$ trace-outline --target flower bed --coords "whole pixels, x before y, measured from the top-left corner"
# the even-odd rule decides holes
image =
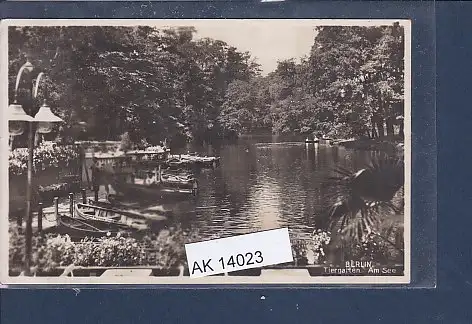
[[[42,202],[51,202],[54,196],[63,196],[70,192],[74,192],[80,189],[80,155],[79,148],[75,145],[57,145],[52,142],[44,142],[35,148],[33,157],[34,177],[34,183],[36,190],[40,193]],[[27,171],[28,149],[24,148],[20,148],[12,151],[9,156],[9,208],[10,214],[20,211],[24,208],[27,182]]]
[[[119,150],[121,141],[78,141],[75,143],[79,145],[86,151],[87,151],[91,150],[95,152],[100,152],[104,153],[113,152]]]
[[[325,250],[331,240],[330,232],[320,231],[322,230],[316,230],[313,234],[311,239],[307,240],[291,240],[292,248],[292,252],[294,259],[293,265],[297,266],[316,265],[323,264],[326,260],[326,255]]]
[[[371,233],[365,237],[363,241],[352,241],[346,245],[347,250],[338,250],[343,254],[349,257],[346,261],[351,260],[365,262],[371,262],[376,265],[396,265],[403,264],[403,252],[394,247],[383,238]],[[318,230],[313,233],[312,239],[306,240],[292,240],[292,248],[294,260],[290,265],[295,266],[308,266],[333,265],[333,260],[329,260],[327,251],[331,242],[331,233]],[[334,265],[343,266],[344,262],[339,261]]]
[[[34,237],[33,246],[32,266],[35,272],[53,272],[56,268],[72,265],[79,266],[112,267],[135,266],[149,266],[166,269],[170,269],[186,265],[185,244],[198,241],[198,235],[188,233],[178,228],[163,229],[159,234],[148,235],[138,239],[121,235],[93,240],[86,238],[78,242],[74,242],[66,235],[49,234]],[[20,234],[15,227],[10,227],[10,236],[9,267],[11,272],[19,273],[22,269],[24,254],[24,235]]]
[[[162,231],[158,234],[150,234],[138,239],[121,235],[92,240],[87,238],[75,243],[66,235],[51,234],[35,236],[33,240],[33,252],[32,265],[36,273],[51,273],[58,269],[72,265],[80,267],[109,267],[146,266],[163,269],[175,269],[182,266],[187,269],[185,250],[185,244],[200,241],[200,237],[197,232],[191,234],[179,228],[169,228]],[[324,254],[323,248],[329,241],[329,236],[324,232],[318,231],[313,238],[304,244],[298,241],[293,243],[294,262],[290,265],[295,266],[315,265],[322,263]],[[13,226],[10,229],[10,242],[9,265],[11,272],[19,273],[22,269],[24,254],[24,236],[18,232],[17,228]]]
[[[35,172],[43,171],[54,168],[65,168],[80,163],[79,158],[79,152],[76,146],[72,145],[63,146],[61,145],[57,145],[52,142],[44,142],[35,148],[33,158],[33,165]],[[28,148],[19,148],[10,152],[9,159],[9,171],[10,175],[23,175],[27,173],[28,153]]]
[[[55,272],[58,276],[67,266],[83,267],[92,269],[101,268],[101,272],[108,268],[135,267],[143,267],[163,270],[165,273],[183,267],[188,276],[188,266],[186,262],[185,244],[200,241],[201,237],[196,233],[189,233],[177,227],[163,230],[158,234],[151,234],[138,239],[121,235],[92,240],[86,238],[78,242],[74,242],[66,235],[48,234],[33,237],[33,253],[32,262],[33,272],[39,275],[50,275]],[[331,242],[330,233],[319,230],[313,233],[312,239],[302,240],[292,240],[292,249],[294,261],[290,263],[276,265],[268,268],[308,268],[311,275],[326,275],[323,271],[324,266],[338,266],[343,267],[344,263],[332,264],[327,258],[325,250]],[[390,255],[391,251],[385,243],[380,242],[374,236],[369,236],[365,242],[352,246],[351,257],[357,261],[372,261],[374,265],[394,265],[402,268],[403,258]],[[10,232],[9,270],[12,275],[19,274],[22,270],[24,254],[24,236],[18,233],[16,227],[12,226]],[[260,269],[253,269],[248,272],[260,273]],[[245,275],[246,271],[240,274]]]

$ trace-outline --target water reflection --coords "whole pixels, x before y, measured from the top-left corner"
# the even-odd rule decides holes
[[[190,230],[198,231],[201,235],[210,237],[215,234],[224,236],[282,227],[289,227],[290,231],[298,237],[306,237],[312,233],[317,219],[326,206],[330,190],[326,179],[334,175],[333,168],[337,165],[356,170],[365,166],[372,153],[351,150],[327,144],[306,144],[302,141],[284,141],[279,137],[247,137],[237,142],[219,147],[203,148],[198,151],[206,153],[212,152],[221,156],[221,166],[215,170],[204,170],[197,175],[200,186],[198,197],[185,208],[180,207],[174,220]]]

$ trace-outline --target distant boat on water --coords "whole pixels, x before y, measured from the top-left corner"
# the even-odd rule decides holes
[[[305,143],[319,143],[319,140],[316,136],[312,138],[313,139],[307,138],[305,139]]]

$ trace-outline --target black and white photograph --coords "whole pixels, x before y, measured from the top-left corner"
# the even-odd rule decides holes
[[[1,282],[7,284],[318,284],[394,284],[410,282],[410,233],[411,119],[411,23],[406,20],[378,20],[190,19],[186,20],[8,20],[2,22],[2,83],[1,170],[0,174],[2,218],[0,225],[0,246]],[[235,237],[277,229],[288,229],[293,261],[232,271],[236,258],[224,263],[226,272],[192,279],[194,268],[187,259],[186,244]],[[275,253],[283,248],[274,241],[269,247]]]

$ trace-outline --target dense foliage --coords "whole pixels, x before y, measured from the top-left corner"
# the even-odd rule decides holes
[[[56,113],[67,122],[61,129],[64,137],[104,140],[119,140],[120,135],[128,132],[130,141],[135,142],[145,139],[154,145],[166,138],[170,140],[192,138],[202,140],[258,131],[270,131],[274,133],[323,133],[340,137],[353,136],[382,136],[386,133],[392,136],[396,127],[401,134],[403,110],[404,33],[402,27],[396,24],[392,26],[368,27],[336,26],[318,27],[314,37],[312,49],[308,56],[279,62],[277,69],[265,77],[260,75],[258,65],[247,52],[242,52],[220,40],[194,38],[195,28],[188,27],[160,30],[148,27],[10,27],[9,47],[10,101],[16,73],[27,56],[37,68],[29,77],[33,77],[41,70],[48,72],[47,87],[40,87],[39,101],[45,96],[49,98]],[[28,112],[33,109],[24,100],[25,92],[20,90],[19,98]],[[24,82],[31,81],[25,76]]]
[[[198,241],[198,233],[189,234],[178,227],[163,230],[158,234],[154,234],[138,239],[121,235],[92,240],[86,238],[78,242],[71,241],[67,235],[63,236],[55,234],[50,234],[42,236],[33,236],[33,267],[38,271],[50,271],[60,267],[66,267],[70,265],[83,266],[115,267],[122,266],[151,266],[168,269],[186,265],[185,244]],[[15,227],[10,227],[9,233],[10,239],[9,263],[11,269],[22,269],[24,254],[24,235],[20,234]]]
[[[136,266],[147,266],[168,269],[186,265],[185,244],[202,240],[197,233],[188,233],[179,228],[164,229],[158,234],[151,234],[139,239],[124,236],[108,237],[93,240],[86,238],[78,242],[74,242],[66,235],[51,234],[33,237],[33,262],[32,266],[36,272],[48,272],[61,267],[76,266],[113,267]],[[330,233],[318,230],[313,233],[312,240],[292,240],[292,249],[295,265],[301,266],[306,265],[317,265],[324,264],[327,260],[325,250],[330,242]],[[24,253],[24,235],[18,232],[17,227],[10,227],[9,232],[9,259],[10,269],[22,270]],[[361,260],[373,260],[372,251],[356,248],[355,251]],[[381,254],[384,250],[380,244],[376,251]],[[220,238],[216,235],[211,238]]]
[[[400,250],[385,239],[376,235],[371,233],[367,236],[363,242],[357,242],[353,244],[353,248],[351,252],[351,257],[356,260],[363,261],[372,261],[378,264],[383,265],[396,264],[403,264],[404,260],[404,255],[403,250]],[[401,244],[403,247],[403,242]]]
[[[359,259],[381,263],[392,262],[403,263],[404,249],[404,162],[403,157],[394,152],[389,153],[379,153],[373,156],[370,163],[360,170],[351,170],[347,168],[338,167],[334,176],[329,179],[331,192],[326,198],[329,208],[317,217],[317,223],[320,228],[329,229],[333,234],[331,248],[333,258],[338,260],[342,258],[343,251],[347,246],[351,257],[355,256]]]
[[[66,168],[70,166],[75,166],[79,160],[79,149],[75,146],[71,146],[57,145],[51,142],[44,142],[35,148],[33,156],[33,165],[35,172],[44,171],[53,168]],[[27,170],[28,152],[27,148],[17,148],[9,152],[9,171],[11,175],[21,175],[26,174]]]
[[[273,133],[325,134],[340,138],[347,137],[381,137],[395,133],[402,135],[403,130],[404,48],[404,29],[397,24],[392,26],[372,27],[355,27],[337,26],[319,27],[310,54],[298,63],[294,60],[287,60],[279,62],[277,69],[265,77],[260,77],[247,81],[236,81],[231,84],[227,93],[220,120],[228,131],[247,132],[256,129],[272,129]]]
[[[85,122],[87,139],[107,139],[118,140],[121,134],[128,132],[131,140],[146,138],[155,143],[167,137],[187,136],[201,138],[218,131],[216,121],[228,84],[235,80],[248,80],[257,73],[258,67],[251,59],[249,54],[240,52],[235,48],[221,41],[208,39],[193,40],[195,30],[192,26],[161,30],[145,27],[11,27],[9,41],[10,93],[12,97],[15,74],[23,63],[27,54],[34,65],[49,74],[49,95],[57,112],[66,122],[63,132],[73,133],[81,122]],[[46,93],[42,91],[40,97]]]
[[[346,260],[352,260],[372,262],[375,265],[392,265],[403,264],[404,260],[404,252],[386,239],[373,233],[369,234],[361,241],[353,240],[346,237],[342,248],[338,247],[331,248],[330,244],[336,245],[336,239],[332,240],[332,233],[318,230],[314,234],[311,240],[292,240],[292,250],[295,266],[318,265],[332,265],[343,266]],[[403,242],[398,244],[403,246]]]
[[[292,252],[294,259],[296,265],[317,265],[324,264],[327,260],[326,250],[331,240],[331,233],[319,229],[314,231],[311,240],[292,240]]]

